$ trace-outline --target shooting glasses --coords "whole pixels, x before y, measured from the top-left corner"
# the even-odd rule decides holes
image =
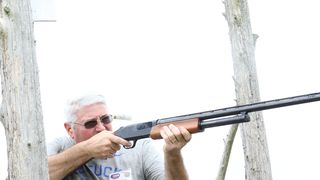
[[[105,125],[106,125],[112,122],[113,118],[112,115],[105,114],[105,115],[98,116],[98,117],[87,120],[82,124],[83,123],[72,122],[75,124],[84,126],[86,129],[90,129],[96,127],[96,126],[98,123],[98,118],[102,124]]]

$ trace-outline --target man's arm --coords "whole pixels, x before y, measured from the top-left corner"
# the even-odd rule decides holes
[[[165,156],[165,180],[177,180],[175,179],[184,180],[189,180],[188,175],[184,165],[182,156],[180,150],[179,152],[171,153],[165,153],[164,158]]]
[[[80,166],[91,159],[89,155],[86,151],[85,142],[81,142],[58,154],[52,155],[48,157],[48,163],[50,180],[60,180]]]
[[[171,125],[163,127],[163,128],[160,133],[162,137],[165,141],[164,149],[165,167],[165,180],[172,180],[176,179],[183,180],[189,180],[188,176],[183,160],[181,152],[181,149],[189,142],[191,138],[191,134],[184,128],[182,127],[177,127],[171,124]]]
[[[88,161],[93,158],[103,159],[112,157],[114,153],[120,149],[120,145],[130,146],[129,142],[112,134],[111,132],[106,131],[102,131],[89,139],[85,141],[79,143],[73,146],[58,154],[49,156],[48,159],[48,163],[50,180],[58,180],[62,179],[70,173]]]

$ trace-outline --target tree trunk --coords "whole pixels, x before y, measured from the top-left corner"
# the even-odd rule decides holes
[[[229,34],[231,42],[234,72],[234,79],[237,103],[238,105],[260,101],[259,89],[256,69],[255,60],[255,53],[254,55],[256,37],[252,33],[247,2],[246,0],[224,0],[225,8],[225,14],[229,28]],[[247,180],[271,180],[272,178],[271,167],[267,143],[266,134],[261,112],[256,113],[250,113],[251,122],[242,124],[241,127],[242,140],[245,159],[245,175]]]
[[[33,32],[32,13],[29,0],[1,0],[0,3],[1,12],[0,17],[1,21],[0,28],[0,40],[1,54],[0,58],[1,68],[2,104],[0,117],[5,129],[7,143],[8,161],[8,179],[13,180],[43,180],[48,179],[48,173],[44,131],[42,119],[42,110],[41,106],[38,71],[35,52]]]

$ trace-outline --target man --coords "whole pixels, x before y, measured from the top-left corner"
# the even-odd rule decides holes
[[[130,142],[116,136],[112,132],[112,128],[111,117],[108,112],[105,101],[103,96],[99,95],[86,96],[70,102],[66,112],[67,117],[67,121],[64,125],[66,130],[71,138],[60,138],[48,145],[48,156],[49,175],[51,180],[70,179],[82,180],[101,179],[106,180],[116,178],[123,174],[129,179],[136,180],[167,180],[180,179],[178,180],[189,179],[182,159],[181,150],[191,139],[191,135],[185,128],[172,125],[166,126],[161,129],[160,133],[165,142],[163,147],[164,157],[164,163],[161,157],[153,147],[150,139],[139,140],[133,149],[127,149],[122,146],[130,146]]]

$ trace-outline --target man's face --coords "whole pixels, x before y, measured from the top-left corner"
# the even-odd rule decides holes
[[[77,114],[77,118],[76,123],[78,123],[78,124],[74,124],[74,128],[70,127],[72,129],[67,130],[71,136],[76,142],[77,143],[86,140],[90,138],[96,134],[104,130],[112,131],[112,125],[111,123],[105,124],[101,123],[99,118],[98,118],[98,122],[96,126],[92,128],[87,129],[85,126],[79,124],[82,124],[83,124],[89,120],[102,116],[108,114],[106,106],[102,104],[96,104],[92,105],[86,106],[79,110]]]

